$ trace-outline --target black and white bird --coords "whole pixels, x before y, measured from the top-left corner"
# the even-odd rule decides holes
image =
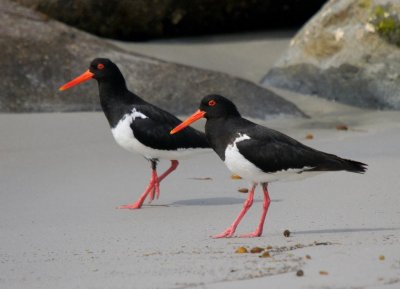
[[[181,135],[171,136],[169,131],[181,122],[180,120],[168,112],[149,103],[127,89],[125,79],[116,64],[105,58],[97,58],[92,61],[88,70],[76,78],[60,87],[61,91],[91,79],[96,79],[98,83],[101,106],[108,121],[115,141],[126,150],[139,153],[150,161],[152,170],[150,182],[140,198],[132,204],[118,207],[124,209],[140,209],[147,196],[152,201],[154,197],[159,198],[160,182],[177,168],[179,159],[198,153],[210,151],[210,147],[204,134],[192,128]],[[171,160],[171,166],[162,174],[158,177],[157,170],[157,162],[161,159]]]
[[[217,95],[208,95],[202,99],[199,110],[170,132],[174,134],[202,117],[207,119],[205,127],[206,136],[211,146],[228,168],[232,172],[251,182],[252,186],[248,193],[248,197],[239,215],[227,229],[214,237],[217,238],[233,236],[237,227],[241,220],[253,203],[254,192],[257,184],[261,184],[264,196],[262,213],[258,228],[253,232],[240,237],[256,237],[261,236],[265,219],[270,202],[268,183],[283,180],[292,180],[304,178],[326,171],[347,171],[357,173],[365,173],[367,164],[351,160],[343,159],[335,155],[319,151],[304,145],[292,138],[277,131],[254,123],[246,119],[242,118],[235,105],[225,97]]]

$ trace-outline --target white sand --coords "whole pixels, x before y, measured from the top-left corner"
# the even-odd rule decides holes
[[[231,180],[229,172],[215,154],[210,154],[183,161],[177,171],[162,183],[160,200],[137,211],[116,210],[115,206],[135,201],[146,185],[150,174],[149,165],[143,158],[125,151],[114,143],[103,114],[93,113],[0,115],[0,237],[0,289],[38,288],[45,289],[97,288],[311,288],[400,288],[400,152],[400,113],[362,110],[285,92],[287,98],[292,99],[313,118],[308,120],[280,119],[269,121],[268,125],[279,129],[316,148],[368,163],[368,174],[329,173],[299,182],[275,183],[270,186],[272,201],[263,237],[252,239],[210,239],[210,235],[220,233],[234,220],[246,195],[239,193],[236,189],[247,186],[245,182]],[[261,195],[258,190],[256,202],[238,229],[238,233],[246,233],[255,229],[261,210]],[[273,246],[270,258],[259,258],[259,254],[235,254],[236,247]],[[341,122],[350,126],[349,131],[338,131],[333,127]],[[293,231],[292,237],[286,239],[281,233],[286,229]],[[303,140],[307,132],[314,135],[314,140]],[[304,270],[304,277],[295,276],[298,269]],[[160,168],[165,169],[169,163],[162,161]],[[194,180],[199,178],[211,176],[212,180]],[[320,275],[319,271],[326,271],[329,275]],[[329,242],[317,246],[314,242]],[[381,254],[386,260],[378,260]]]

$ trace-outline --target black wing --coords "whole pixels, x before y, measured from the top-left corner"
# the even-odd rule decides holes
[[[243,156],[262,170],[268,173],[282,170],[293,169],[303,169],[306,171],[333,171],[344,170],[360,173],[366,171],[365,164],[350,160],[343,159],[335,155],[322,152],[309,147],[277,131],[258,125],[245,132],[251,138],[237,143],[238,150]]]
[[[155,106],[147,104],[148,105],[136,105],[135,108],[149,118],[136,118],[131,125],[134,135],[139,141],[147,146],[157,149],[164,150],[175,150],[185,148],[210,148],[205,135],[205,134],[190,127],[187,128],[178,134],[171,135],[170,131],[182,121],[171,114]]]

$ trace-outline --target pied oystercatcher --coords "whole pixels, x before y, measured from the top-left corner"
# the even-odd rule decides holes
[[[132,204],[118,207],[124,209],[139,209],[148,195],[151,202],[155,196],[159,198],[159,183],[178,167],[178,159],[198,153],[210,150],[205,134],[192,128],[181,135],[171,136],[168,132],[182,121],[167,112],[147,102],[127,89],[125,80],[117,65],[108,59],[98,58],[92,61],[88,70],[79,76],[59,88],[62,91],[90,79],[96,79],[98,83],[101,106],[108,121],[114,138],[118,144],[129,151],[138,152],[151,162],[152,173],[149,185],[139,199]],[[157,176],[157,163],[159,159],[167,159],[171,161],[171,166],[161,175]]]
[[[253,183],[248,196],[240,213],[231,225],[222,233],[214,236],[215,238],[228,237],[232,236],[241,220],[253,203],[254,190],[259,182],[262,187],[264,195],[262,215],[258,227],[254,232],[240,237],[256,237],[261,236],[265,219],[270,202],[270,198],[267,187],[269,182],[284,180],[300,179],[326,171],[347,171],[357,173],[365,173],[367,164],[351,160],[343,159],[335,155],[319,151],[304,145],[290,137],[272,129],[256,124],[246,119],[242,118],[235,105],[229,100],[222,96],[216,95],[209,95],[202,99],[199,110],[170,132],[174,134],[202,117],[207,119],[205,130],[208,141],[213,149],[224,162],[231,172],[240,176]]]

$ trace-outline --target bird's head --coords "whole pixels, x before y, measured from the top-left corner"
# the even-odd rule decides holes
[[[79,76],[67,83],[60,87],[59,90],[62,91],[91,79],[95,79],[99,81],[99,82],[111,80],[115,78],[120,78],[122,75],[120,71],[116,65],[111,60],[104,58],[95,58],[91,63],[88,70]]]
[[[206,119],[215,118],[222,118],[231,116],[235,116],[239,115],[235,104],[228,99],[220,95],[212,94],[213,95],[208,95],[204,97],[201,101],[199,109],[204,112],[204,116]]]
[[[169,132],[173,134],[179,131],[188,126],[192,123],[198,120],[203,117],[207,119],[218,118],[236,117],[240,115],[235,105],[231,101],[224,97],[219,95],[211,94],[213,95],[208,95],[204,97],[201,102],[198,110],[179,125]]]

